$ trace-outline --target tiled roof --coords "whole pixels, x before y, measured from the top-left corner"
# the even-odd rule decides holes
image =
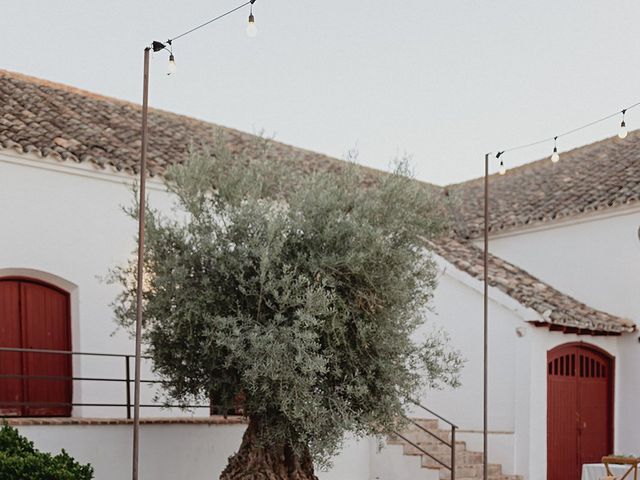
[[[547,158],[508,170],[505,176],[495,175],[490,176],[490,232],[495,233],[525,226],[539,224],[586,213],[634,203],[640,201],[640,130],[628,133],[628,137],[621,141],[617,136],[565,152],[561,152],[560,162],[554,164]],[[483,179],[476,179],[447,187],[448,191],[458,199],[460,214],[458,230],[466,238],[480,237],[483,227]]]
[[[556,329],[568,332],[583,333],[595,332],[613,334],[635,331],[635,325],[632,321],[614,316],[602,311],[596,310],[557,290],[514,265],[490,254],[489,261],[489,284],[505,293],[522,305],[535,311],[543,317],[544,321],[539,322]],[[452,238],[442,238],[430,243],[431,249],[458,269],[479,280],[483,280],[483,251],[467,241],[462,241]]]
[[[0,70],[0,148],[60,160],[91,163],[99,168],[111,168],[131,173],[136,172],[139,163],[141,109],[138,105],[11,72]],[[561,162],[555,165],[542,161],[512,170],[504,177],[492,177],[493,231],[548,220],[580,212],[636,201],[640,193],[640,148],[634,153],[634,145],[640,146],[640,132],[632,132],[623,144],[608,140],[563,154]],[[550,309],[549,324],[565,328],[616,333],[633,330],[633,323],[590,308],[533,277],[524,271],[496,257],[491,257],[491,283],[521,303],[543,315]],[[185,162],[191,142],[208,141],[217,132],[222,132],[231,151],[243,151],[255,144],[255,136],[177,114],[151,109],[149,117],[149,169],[151,174],[161,174],[169,164]],[[448,188],[463,200],[454,213],[460,229],[475,234],[481,226],[482,182],[475,180]],[[461,270],[476,278],[482,276],[482,253],[471,244],[451,238],[434,243],[434,250]],[[271,141],[271,153],[290,155],[301,172],[320,170],[340,171],[346,163],[327,156]],[[380,175],[379,171],[363,167],[367,182]]]
[[[111,167],[119,171],[137,172],[140,154],[141,107],[136,104],[102,96],[75,88],[11,72],[0,70],[0,148],[61,160],[91,163],[100,168]],[[188,117],[150,108],[149,121],[148,169],[151,175],[161,174],[169,164],[185,162],[190,144],[209,143],[218,132],[222,132],[229,148],[236,152],[255,146],[256,136]],[[273,155],[284,153],[293,156],[294,163],[303,171],[328,170],[336,171],[344,167],[345,163],[333,158],[273,141],[269,147]],[[377,170],[362,167],[372,178],[380,174]]]

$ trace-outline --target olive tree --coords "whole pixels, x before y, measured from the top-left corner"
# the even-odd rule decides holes
[[[220,141],[210,148],[194,151],[186,164],[170,168],[164,178],[175,199],[175,210],[170,216],[149,209],[146,226],[144,309],[144,341],[156,371],[166,382],[166,397],[173,402],[212,402],[227,409],[240,397],[249,424],[238,452],[231,458],[220,479],[314,479],[314,465],[336,454],[347,431],[355,435],[383,435],[399,427],[406,400],[428,385],[456,384],[460,360],[432,337],[416,340],[416,330],[422,323],[436,284],[436,267],[424,248],[425,240],[443,232],[447,226],[438,195],[410,176],[406,162],[400,162],[393,174],[377,174],[347,162],[337,171],[301,171],[300,161],[270,151],[268,140],[253,147],[250,154],[232,153]],[[112,276],[124,289],[115,304],[117,319],[130,328],[135,318],[135,265],[116,267]]]

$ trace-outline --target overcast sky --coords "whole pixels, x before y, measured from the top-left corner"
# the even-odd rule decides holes
[[[374,0],[363,2],[340,0],[257,0],[254,10],[259,32],[252,40],[244,32],[249,8],[174,42],[178,73],[167,77],[165,51],[152,57],[150,105],[247,131],[265,133],[281,141],[341,158],[355,147],[363,164],[385,169],[396,155],[410,154],[419,179],[443,185],[482,175],[484,152],[551,136],[640,101],[640,38],[637,34],[640,6],[639,0],[468,0],[464,1]],[[142,50],[152,40],[165,40],[239,4],[244,0],[2,0],[0,16],[0,67],[140,103],[141,94]],[[561,141],[560,150],[588,143],[617,133],[618,118]],[[506,156],[508,167],[549,155],[551,144]],[[630,129],[640,127],[640,108],[627,114]]]

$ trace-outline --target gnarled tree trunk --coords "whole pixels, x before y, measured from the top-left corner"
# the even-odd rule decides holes
[[[227,466],[220,476],[220,480],[318,480],[314,473],[313,463],[310,455],[307,451],[303,456],[296,456],[289,445],[264,447],[258,446],[257,437],[258,423],[257,419],[250,419],[249,425],[244,434],[240,449],[230,458]]]

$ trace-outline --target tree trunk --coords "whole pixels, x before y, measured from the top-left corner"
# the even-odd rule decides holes
[[[249,425],[244,434],[240,449],[230,458],[227,466],[220,476],[220,480],[318,480],[314,473],[313,463],[310,455],[307,451],[303,456],[296,456],[289,445],[281,446],[259,447],[257,443],[258,420],[250,419]]]

